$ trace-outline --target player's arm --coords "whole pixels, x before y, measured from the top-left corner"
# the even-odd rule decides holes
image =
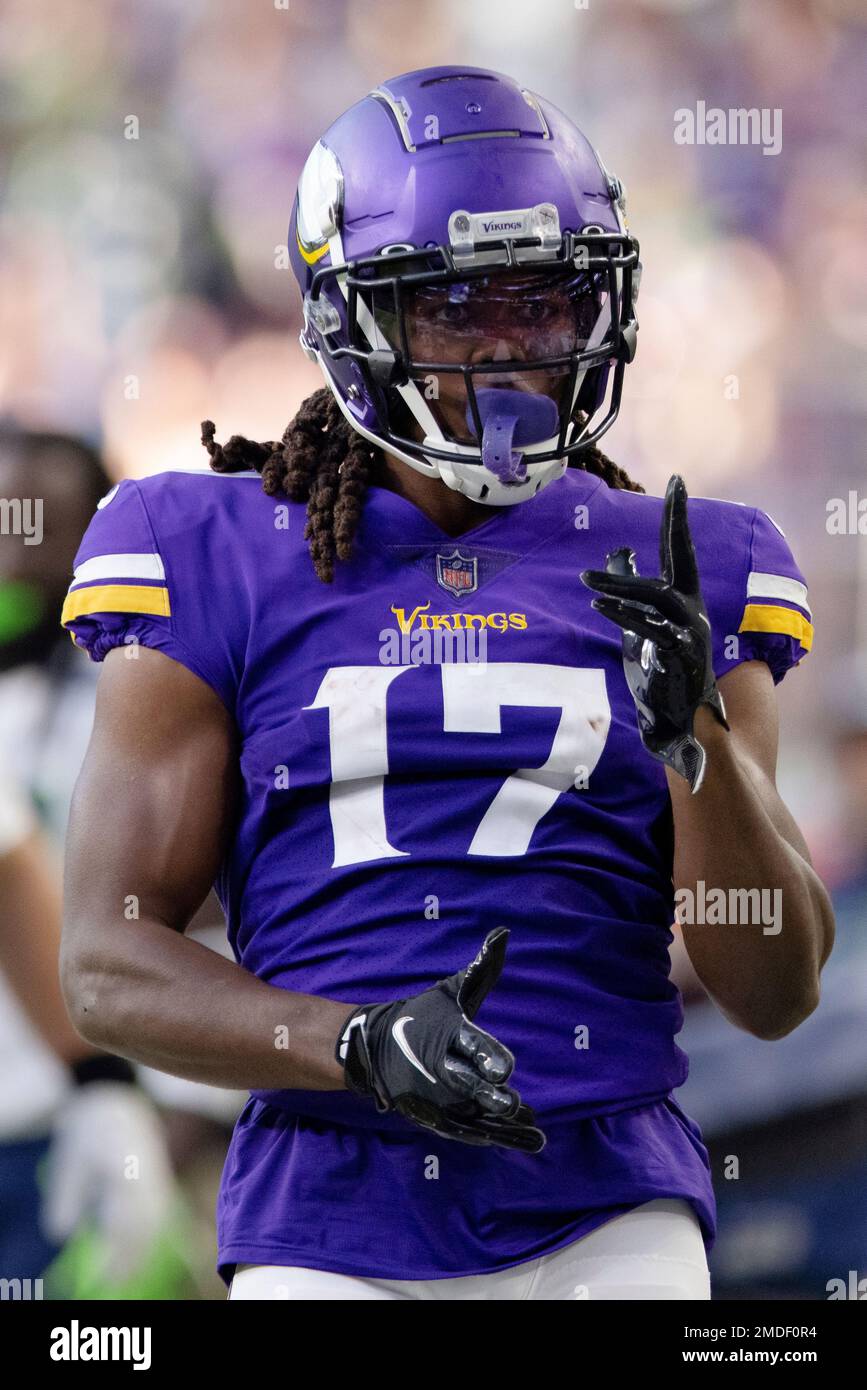
[[[696,711],[696,734],[707,753],[707,767],[699,790],[693,795],[687,780],[666,768],[675,824],[674,886],[695,892],[701,879],[705,896],[713,889],[734,890],[769,889],[765,901],[772,905],[778,889],[778,919],[764,925],[681,923],[685,947],[698,976],[721,1010],[737,1025],[763,1039],[781,1038],[798,1026],[818,1005],[820,972],[830,952],[835,932],[829,896],[811,865],[804,838],[775,787],[778,729],[776,694],[770,670],[763,661],[750,661],[734,668],[718,682],[730,728],[727,733],[705,706]]]
[[[45,1041],[62,1061],[71,1063],[93,1054],[71,1026],[61,994],[57,970],[60,930],[60,912],[59,869],[40,830],[33,825],[26,834],[0,858],[0,968],[31,1022]]]
[[[410,999],[360,1007],[272,987],[183,934],[217,873],[232,825],[237,759],[232,722],[217,694],[188,669],[158,651],[137,647],[110,651],[99,685],[94,733],[75,793],[68,836],[62,979],[67,1003],[79,1032],[91,1042],[162,1070],[205,1083],[248,1089],[349,1089],[429,1130],[462,1142],[538,1151],[545,1142],[531,1111],[507,1083],[515,1060],[505,1047],[471,1021],[502,970],[507,932],[493,932],[472,965]]]
[[[93,1045],[188,1079],[235,1089],[343,1089],[344,1071],[335,1058],[335,1040],[352,1006],[273,987],[183,934],[216,877],[233,819],[237,755],[233,726],[226,709],[213,690],[184,666],[158,651],[137,647],[110,651],[99,683],[94,731],[74,797],[67,839],[63,943],[61,958],[63,992],[75,1027]]]
[[[660,578],[638,575],[633,551],[626,545],[608,555],[605,571],[588,571],[581,577],[599,596],[592,606],[622,629],[624,672],[636,705],[640,735],[647,751],[665,764],[675,823],[674,883],[687,902],[722,891],[726,905],[735,901],[737,921],[719,925],[681,919],[685,947],[700,980],[729,1019],[747,1031],[768,1040],[786,1036],[814,1010],[819,1000],[819,974],[833,944],[833,916],[828,895],[811,866],[804,839],[776,791],[777,713],[772,671],[764,659],[745,660],[716,683],[711,626],[704,603],[688,518],[686,488],[676,474],[667,487],[660,537]],[[763,570],[750,543],[751,578],[801,602],[804,585]],[[770,630],[798,631],[803,617],[770,607]],[[753,904],[763,893],[773,909],[773,920],[756,922]],[[745,615],[740,630],[748,635],[762,616]],[[773,646],[765,648],[769,660],[776,660]]]
[[[184,934],[219,871],[233,830],[239,773],[233,707],[247,642],[246,613],[234,604],[215,626],[212,557],[222,547],[210,512],[205,528],[198,507],[209,494],[191,491],[168,474],[141,484],[126,479],[104,498],[80,546],[61,622],[94,660],[106,662],[98,689],[94,732],[75,794],[68,833],[62,982],[74,1024],[89,1042],[159,1069],[205,1083],[255,1091],[348,1089],[379,1107],[459,1142],[538,1151],[545,1139],[509,1080],[515,1061],[508,1049],[472,1021],[502,969],[507,932],[494,932],[471,965],[408,998],[352,1005],[271,986]],[[191,558],[192,536],[207,537],[204,585]]]

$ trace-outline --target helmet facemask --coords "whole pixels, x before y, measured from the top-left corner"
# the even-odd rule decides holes
[[[325,358],[352,357],[382,421],[382,445],[424,469],[426,459],[481,464],[493,484],[491,501],[502,503],[533,493],[528,483],[543,463],[565,465],[609,428],[618,411],[623,367],[634,351],[633,272],[638,262],[638,246],[629,235],[594,228],[579,235],[568,233],[542,255],[536,238],[506,238],[463,249],[453,246],[419,250],[399,245],[348,264],[323,268],[314,275],[307,307],[308,323],[324,332]],[[349,342],[328,352],[328,324]],[[610,375],[610,402],[603,420],[595,420]],[[429,471],[450,475],[431,462]],[[481,500],[489,500],[483,489],[474,489]]]
[[[573,354],[584,350],[604,305],[606,292],[599,277],[566,269],[555,275],[494,267],[475,277],[400,286],[374,289],[367,298],[371,305],[378,348],[399,352],[408,379],[421,393],[446,443],[478,447],[494,414],[506,417],[512,404],[518,412],[512,452],[557,433],[561,412],[568,403]],[[418,424],[413,436],[420,441],[425,436]],[[539,398],[535,403],[521,400],[527,396]]]

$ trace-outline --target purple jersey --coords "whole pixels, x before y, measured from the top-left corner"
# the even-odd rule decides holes
[[[211,684],[239,729],[242,792],[235,836],[217,883],[237,961],[269,984],[357,1004],[416,993],[469,962],[495,925],[512,929],[505,969],[477,1020],[516,1053],[515,1083],[549,1138],[540,1155],[474,1148],[437,1138],[347,1092],[254,1091],[232,1136],[219,1202],[220,1264],[225,1273],[236,1262],[297,1264],[371,1277],[432,1278],[486,1272],[536,1258],[653,1197],[683,1197],[695,1204],[708,1246],[714,1234],[714,1198],[701,1133],[671,1096],[687,1075],[687,1059],[675,1042],[683,1016],[667,957],[673,916],[671,807],[664,770],[643,748],[622,666],[620,630],[594,611],[579,572],[604,566],[607,551],[629,543],[642,573],[657,574],[661,499],[609,488],[596,476],[572,471],[520,507],[500,509],[454,540],[405,499],[378,486],[368,489],[353,554],[327,586],[315,576],[304,539],[305,506],[265,496],[257,474],[172,473],[122,483],[99,509],[81,545],[63,622],[97,661],[118,644],[137,642],[162,650]],[[778,681],[809,647],[811,631],[804,581],[778,528],[761,511],[695,497],[688,506],[719,676],[746,659],[764,659]]]

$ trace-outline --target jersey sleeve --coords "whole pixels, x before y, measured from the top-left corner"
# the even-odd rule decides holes
[[[213,617],[213,596],[208,593],[207,575],[196,566],[197,526],[184,527],[182,521],[158,533],[141,484],[129,479],[110,491],[100,504],[84,536],[75,559],[73,580],[64,603],[61,620],[76,645],[86,650],[93,661],[101,662],[114,647],[141,645],[163,651],[213,687],[231,713],[237,690],[237,675],[232,656]]]
[[[769,666],[775,683],[779,683],[790,668],[798,664],[812,647],[813,629],[806,580],[796,563],[784,534],[772,519],[759,509],[752,512],[747,558],[731,568],[731,584],[725,597],[725,612],[721,624],[710,614],[714,635],[715,672],[718,678],[737,665],[747,660],[762,660]]]

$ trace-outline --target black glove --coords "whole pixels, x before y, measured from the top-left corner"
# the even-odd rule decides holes
[[[343,1065],[348,1088],[360,1095],[373,1097],[380,1112],[394,1110],[413,1122],[444,1137],[475,1145],[497,1145],[536,1154],[545,1145],[545,1136],[535,1125],[535,1117],[514,1089],[504,1084],[514,1069],[514,1056],[499,1041],[470,1023],[502,972],[509,931],[501,927],[489,933],[478,956],[469,966],[410,999],[364,1006],[354,1011],[343,1026],[335,1054]]]
[[[626,678],[636,704],[641,738],[648,751],[686,779],[695,793],[699,789],[705,770],[706,752],[693,733],[695,713],[702,703],[709,706],[720,725],[729,729],[713,669],[711,629],[702,598],[695,555],[687,520],[687,494],[682,477],[673,475],[666,490],[660,541],[661,578],[645,578],[636,573],[634,551],[625,546],[607,555],[606,571],[586,571],[580,575],[585,585],[606,597],[594,600],[592,606],[623,629],[623,661]]]

